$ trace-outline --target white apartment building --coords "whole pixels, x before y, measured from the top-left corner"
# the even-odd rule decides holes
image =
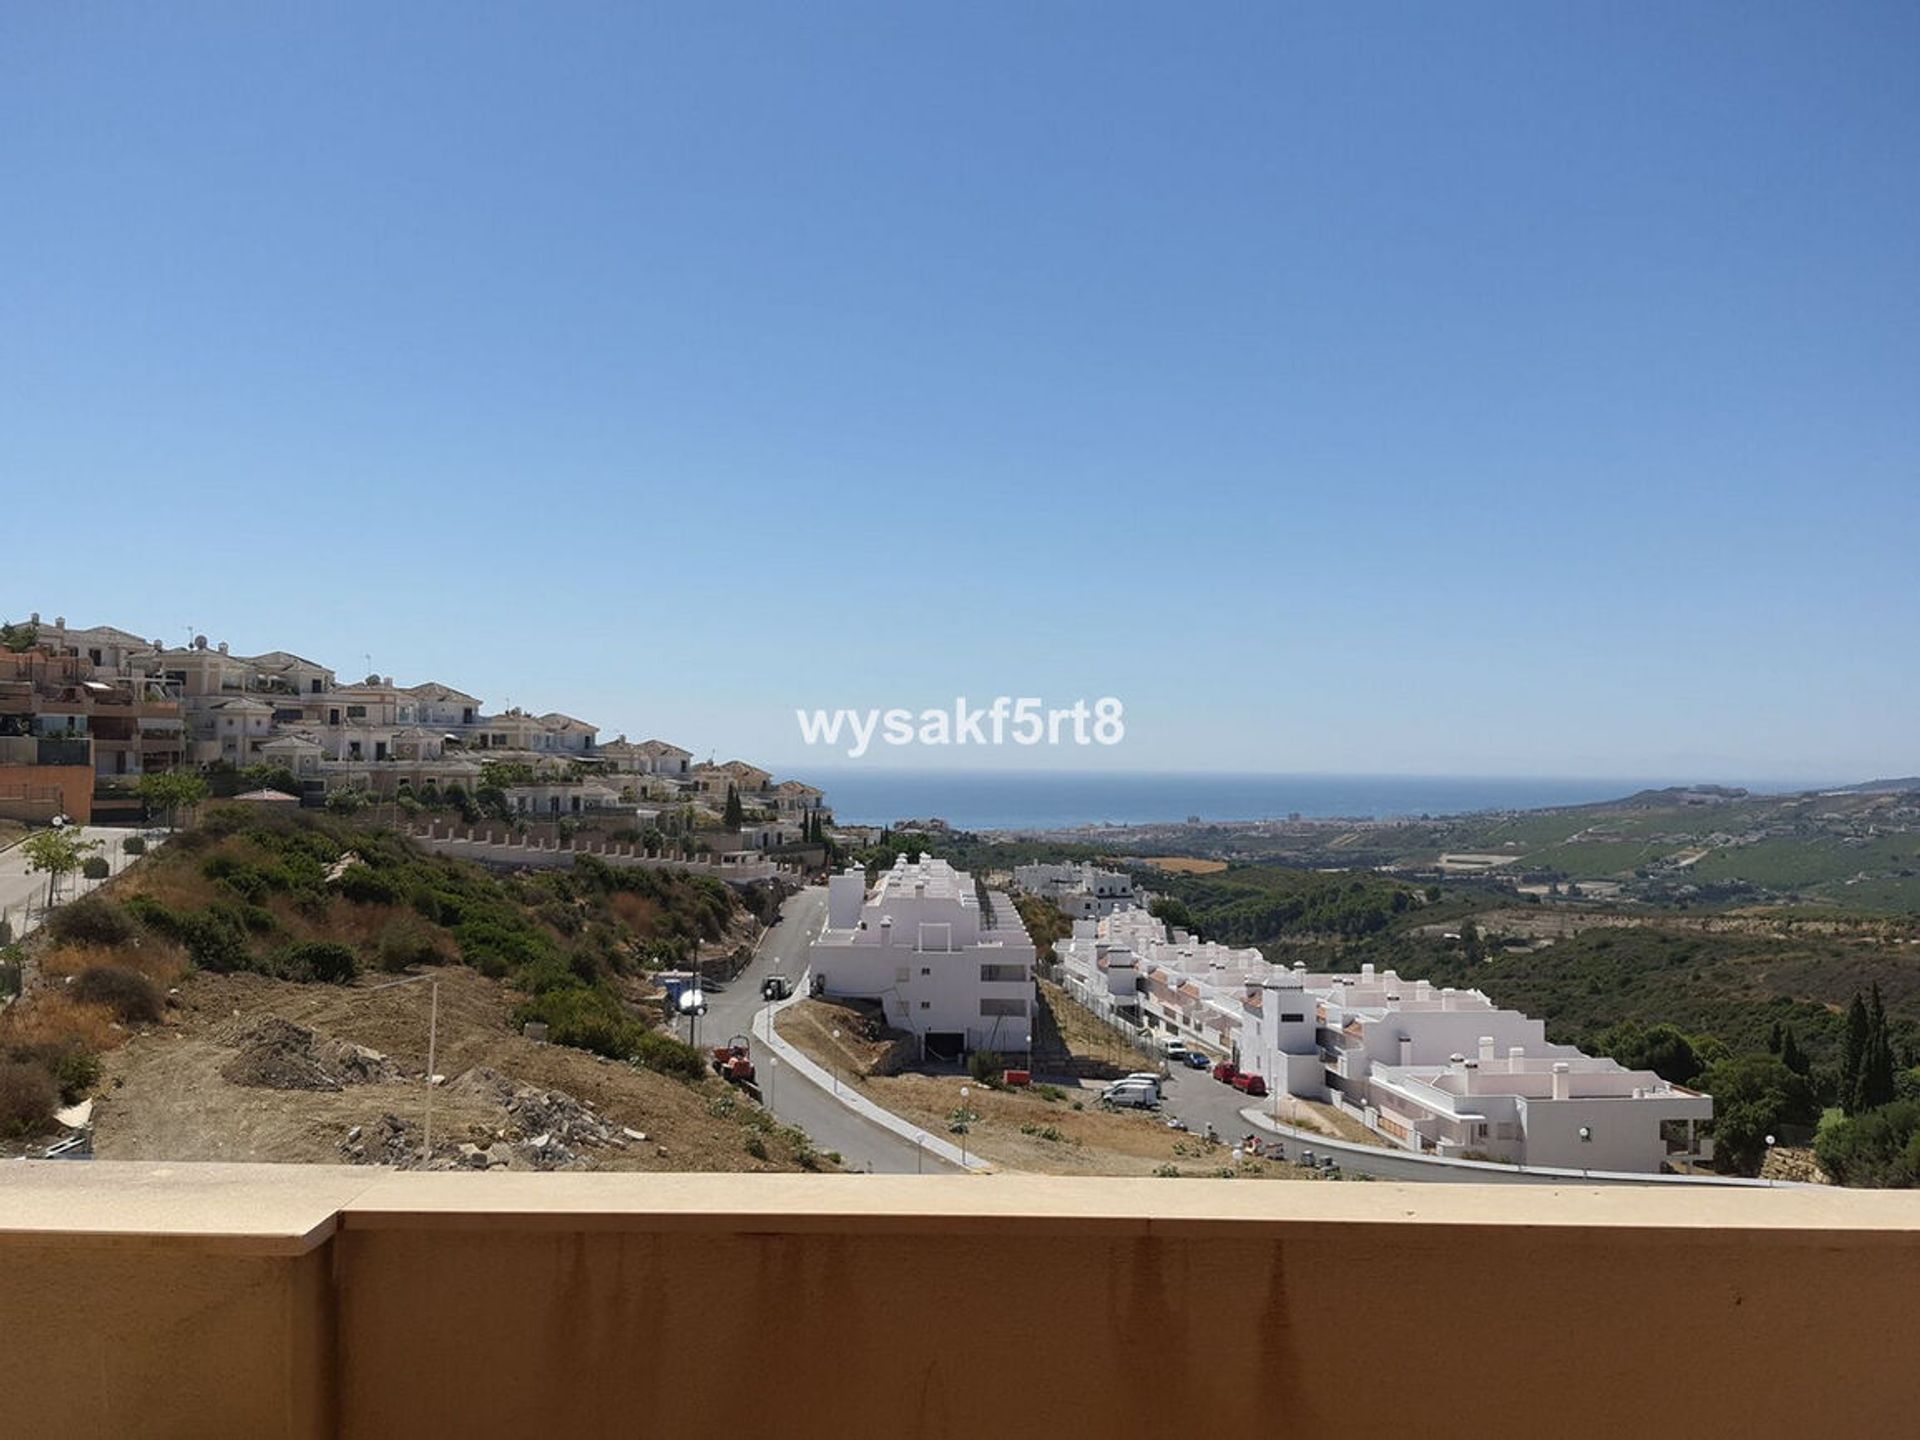
[[[1090,863],[1058,863],[1042,862],[1016,867],[1013,873],[1014,886],[1020,892],[1049,899],[1073,920],[1096,918],[1141,905],[1143,898],[1136,894],[1132,877],[1123,872],[1100,868]]]
[[[1031,1053],[1035,948],[1010,901],[988,895],[984,907],[972,877],[939,859],[901,857],[868,894],[864,870],[854,866],[830,878],[827,922],[809,952],[815,990],[827,996],[879,1001],[889,1026],[918,1035],[926,1057],[956,1059],[971,1050],[988,1049],[1005,1054]]]
[[[1219,1050],[1243,1070],[1262,1075],[1271,1093],[1336,1104],[1394,1143],[1420,1153],[1550,1166],[1649,1173],[1711,1155],[1698,1126],[1712,1117],[1712,1097],[1546,1039],[1544,1021],[1493,1004],[1480,990],[1439,987],[1364,964],[1359,974],[1312,973],[1270,965],[1258,952],[1195,941],[1136,910],[1075,926],[1075,934],[1055,946],[1070,991],[1101,1013]],[[1121,989],[1131,982],[1138,997],[1130,1010]]]

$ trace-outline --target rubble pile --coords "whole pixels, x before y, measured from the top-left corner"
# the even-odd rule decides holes
[[[261,1018],[229,1037],[238,1052],[219,1072],[235,1084],[283,1090],[336,1091],[351,1085],[397,1080],[399,1072],[384,1055],[365,1047],[336,1041],[275,1015]]]

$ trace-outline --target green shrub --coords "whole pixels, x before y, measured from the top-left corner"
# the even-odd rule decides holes
[[[343,872],[336,883],[338,892],[349,901],[367,904],[394,904],[401,898],[390,880],[364,863],[350,866]]]
[[[123,853],[130,856],[140,856],[145,854],[147,848],[145,839],[138,835],[132,835],[125,838],[122,843]]]
[[[54,911],[47,921],[46,929],[54,940],[65,943],[118,947],[132,942],[139,931],[136,923],[126,910],[99,895],[87,895]]]
[[[158,986],[144,975],[115,966],[102,965],[88,967],[76,975],[68,987],[68,993],[76,1002],[101,1005],[111,1010],[121,1022],[133,1024],[154,1024],[162,1018],[164,1011],[164,998]]]
[[[994,1050],[982,1049],[970,1053],[968,1063],[970,1076],[977,1082],[991,1086],[998,1086],[1001,1082],[1005,1067],[1002,1057]]]
[[[197,911],[179,912],[148,896],[136,896],[127,903],[127,910],[152,931],[184,946],[195,966],[219,973],[256,968],[247,946],[243,924],[232,914],[219,906]]]
[[[110,874],[110,865],[105,857],[94,855],[86,858],[82,863],[81,872],[84,878],[91,880],[105,880]]]
[[[708,1073],[706,1059],[698,1049],[661,1031],[642,1029],[635,1043],[634,1058],[647,1068],[685,1080],[699,1080]]]
[[[52,1125],[54,1112],[58,1105],[59,1092],[53,1076],[42,1065],[16,1061],[0,1062],[0,1136],[24,1137],[42,1133]]]
[[[416,966],[430,966],[444,963],[447,958],[433,932],[408,916],[391,921],[382,931],[377,950],[379,968],[389,973],[400,973]]]
[[[283,978],[303,982],[346,984],[358,974],[358,958],[353,948],[339,942],[315,940],[291,944],[278,952],[274,958],[274,968]]]
[[[745,1152],[754,1158],[764,1161],[768,1159],[768,1152],[765,1142],[759,1134],[749,1131],[743,1142],[743,1148]]]

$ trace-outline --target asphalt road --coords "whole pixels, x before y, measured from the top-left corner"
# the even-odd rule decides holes
[[[754,1062],[764,1101],[781,1121],[805,1130],[818,1150],[838,1152],[846,1168],[881,1173],[957,1173],[957,1168],[931,1155],[922,1156],[913,1145],[847,1110],[832,1096],[788,1066],[776,1065],[766,1046],[753,1041]],[[825,919],[825,887],[812,887],[788,899],[779,922],[762,939],[753,962],[722,990],[708,989],[708,1012],[698,1023],[701,1045],[718,1044],[736,1034],[750,1034],[755,1011],[767,1003],[760,998],[760,985],[767,976],[779,972],[797,987],[807,965],[807,947]]]
[[[1211,1121],[1225,1147],[1247,1134],[1251,1128],[1239,1111],[1257,1103],[1232,1087],[1213,1079],[1210,1073],[1180,1067],[1163,1086],[1162,1115],[1182,1118],[1193,1133],[1201,1133]],[[1523,1178],[1492,1173],[1472,1176],[1457,1175],[1381,1148],[1377,1160],[1371,1153],[1362,1158],[1341,1150],[1336,1157],[1344,1172],[1367,1174],[1383,1180],[1437,1183],[1456,1183],[1470,1179],[1475,1183],[1500,1183]],[[1298,1159],[1303,1150],[1315,1148],[1310,1140],[1303,1142],[1288,1138],[1284,1142],[1288,1159]],[[1274,1139],[1269,1132],[1259,1132],[1264,1143]]]

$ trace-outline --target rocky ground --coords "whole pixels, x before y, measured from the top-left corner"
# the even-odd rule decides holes
[[[382,989],[383,976],[351,986],[299,985],[249,975],[198,974],[180,981],[162,1024],[135,1032],[105,1057],[106,1072],[94,1111],[94,1152],[102,1159],[244,1160],[319,1163],[418,1164],[427,1118],[426,1058],[431,996],[428,982]],[[440,985],[434,1068],[443,1081],[432,1088],[433,1165],[442,1169],[791,1170],[806,1151],[717,1078],[693,1085],[577,1050],[527,1041],[508,1023],[514,997],[498,983],[451,965],[433,973]]]

